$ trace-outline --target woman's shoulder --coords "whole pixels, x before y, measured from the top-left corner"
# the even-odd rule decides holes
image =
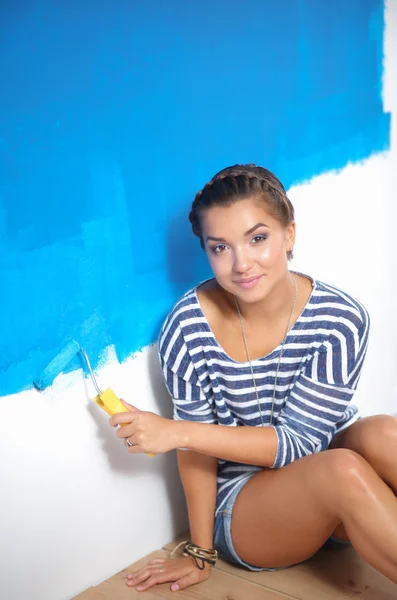
[[[313,295],[312,302],[317,308],[323,311],[332,318],[351,321],[359,329],[367,329],[369,325],[369,314],[366,307],[358,298],[335,285],[318,280],[315,280],[315,291]]]
[[[169,312],[161,328],[159,336],[159,347],[162,348],[166,343],[168,346],[171,340],[175,342],[178,335],[183,337],[188,333],[193,333],[205,319],[198,300],[197,291],[201,283],[185,292],[175,303]]]

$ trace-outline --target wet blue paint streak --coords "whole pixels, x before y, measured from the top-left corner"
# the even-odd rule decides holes
[[[70,337],[79,341],[96,365],[105,346],[113,344],[120,360],[155,340],[163,317],[181,292],[209,274],[203,254],[189,230],[187,215],[194,194],[217,169],[238,162],[258,162],[275,171],[287,186],[331,169],[337,169],[389,147],[390,118],[383,112],[381,100],[383,2],[379,0],[338,0],[332,4],[315,0],[281,0],[276,4],[261,0],[202,2],[118,1],[57,2],[33,1],[0,6],[1,39],[0,50],[2,92],[0,100],[0,220],[1,332],[0,395],[26,389]]]

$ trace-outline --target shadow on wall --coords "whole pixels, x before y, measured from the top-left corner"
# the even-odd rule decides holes
[[[186,507],[183,501],[183,490],[178,471],[175,451],[153,457],[149,457],[142,454],[130,456],[122,442],[116,437],[115,432],[101,416],[92,402],[87,408],[97,426],[97,437],[102,442],[102,447],[113,471],[128,477],[138,475],[148,474],[164,481],[168,503],[172,517],[172,525],[178,533],[186,527],[187,517]]]
[[[160,457],[153,457],[153,460],[158,462],[152,466],[150,462],[150,467],[160,475],[165,481],[170,510],[172,517],[172,523],[175,530],[178,534],[185,530],[188,524],[187,509],[185,498],[176,460],[176,451],[172,451]],[[173,419],[173,407],[172,400],[164,382],[157,351],[157,344],[149,348],[148,365],[148,369],[152,395],[157,406],[157,412],[163,417]],[[145,461],[144,465],[147,470],[148,463]]]
[[[158,299],[166,309],[154,326],[153,339],[157,340],[161,328],[168,313],[180,296],[193,286],[211,275],[207,259],[198,239],[193,235],[188,217],[191,202],[186,201],[184,210],[177,213],[169,219],[166,234],[166,269],[165,278],[168,283],[168,297]],[[167,495],[174,525],[177,533],[186,528],[187,517],[182,485],[179,477],[175,451],[151,458],[144,455],[130,456],[121,442],[93,403],[89,403],[87,408],[97,427],[97,435],[112,470],[124,476],[139,475],[149,472],[165,481]],[[165,385],[158,356],[157,343],[145,349],[150,390],[149,394],[154,402],[154,412],[165,418],[173,419],[173,407],[172,400]]]
[[[131,459],[122,443],[115,435],[116,430],[110,427],[107,420],[103,418],[103,415],[94,402],[87,403],[87,409],[97,426],[98,432],[97,436],[103,443],[103,449],[107,456],[110,464],[113,469],[121,473],[126,473],[130,474],[132,469]],[[152,345],[147,350],[147,365],[149,378],[150,390],[146,390],[155,402],[154,412],[164,418],[173,419],[173,408],[172,401],[164,382],[158,357],[157,349],[157,345]],[[146,471],[148,465],[152,465],[151,461],[148,463],[145,456],[136,455],[137,463],[133,468],[134,471]],[[87,387],[88,380],[84,378],[84,384],[86,388],[86,394],[89,399],[90,396]],[[128,401],[134,404],[134,400],[128,397]],[[143,457],[144,461],[140,462]]]
[[[94,403],[90,402],[86,407],[97,427],[97,437],[102,443],[102,448],[113,471],[126,476],[145,474],[149,472],[157,478],[161,478],[165,482],[167,498],[172,516],[173,525],[178,533],[186,527],[187,519],[185,504],[183,500],[183,491],[178,471],[175,451],[150,458],[145,455],[130,455],[121,441],[116,437],[114,429],[109,426],[107,421]],[[147,364],[149,373],[150,391],[156,405],[155,412],[165,418],[172,418],[173,411],[171,399],[164,382],[157,354],[157,346],[153,345],[148,348]]]
[[[172,287],[173,292],[176,292],[178,297],[186,291],[204,279],[211,277],[211,273],[205,253],[201,248],[199,239],[193,234],[188,216],[190,210],[190,206],[187,202],[187,208],[182,211],[177,213],[169,220],[168,233],[167,264],[169,281]]]
[[[185,201],[185,208],[167,219],[164,252],[166,273],[161,275],[160,293],[161,297],[157,298],[159,309],[159,314],[154,323],[151,339],[157,343],[160,332],[169,312],[184,293],[202,281],[211,277],[212,273],[205,254],[200,245],[199,239],[193,235],[188,217],[190,209],[190,201]],[[154,358],[153,369],[159,368],[157,354]],[[164,279],[167,284],[164,286]]]

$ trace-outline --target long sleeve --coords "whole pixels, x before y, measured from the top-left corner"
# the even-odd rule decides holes
[[[331,442],[338,424],[343,418],[357,386],[367,349],[368,343],[369,317],[365,310],[362,314],[362,322],[359,328],[350,326],[345,328],[339,327],[330,333],[299,375],[294,385],[274,427],[278,437],[278,448],[276,458],[272,468],[280,468],[304,456],[318,452],[327,448]]]
[[[173,416],[175,420],[185,420],[213,424],[217,423],[213,410],[202,389],[197,383],[192,383],[173,371],[166,365],[163,366],[163,373],[167,388],[172,398],[174,409]]]
[[[186,420],[213,424],[217,423],[212,407],[211,398],[208,399],[199,380],[179,325],[174,319],[170,326],[166,323],[160,335],[158,348],[160,361],[165,383],[173,402],[174,410],[173,415],[175,420]]]

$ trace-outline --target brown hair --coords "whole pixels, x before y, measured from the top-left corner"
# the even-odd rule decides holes
[[[282,184],[274,174],[265,168],[251,164],[237,165],[225,168],[216,174],[195,196],[189,216],[193,232],[200,240],[202,248],[204,248],[200,218],[202,211],[215,205],[229,206],[237,201],[253,197],[258,197],[263,199],[271,213],[284,227],[288,226],[294,219],[294,209]],[[288,259],[292,258],[292,251],[288,251]]]

